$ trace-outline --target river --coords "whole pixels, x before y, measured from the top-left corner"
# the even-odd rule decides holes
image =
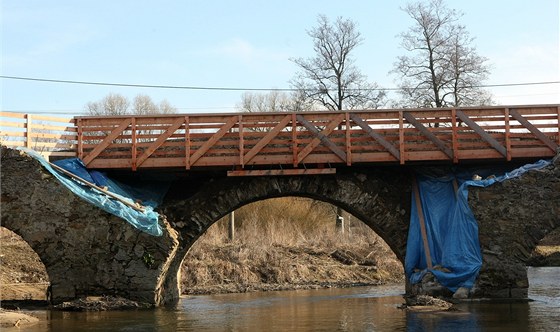
[[[556,267],[528,268],[530,285],[529,296],[533,301],[521,303],[476,301],[459,304],[458,311],[449,312],[425,313],[405,311],[397,308],[402,302],[403,285],[296,291],[266,292],[183,297],[176,306],[144,311],[82,312],[34,311],[34,314],[42,318],[41,322],[24,330],[29,331],[199,331],[491,331],[556,331],[560,327],[560,268]],[[3,331],[22,331],[14,327]]]

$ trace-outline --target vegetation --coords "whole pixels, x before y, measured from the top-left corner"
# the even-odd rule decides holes
[[[491,104],[491,98],[488,92],[479,87],[489,74],[489,69],[486,63],[487,59],[478,55],[475,48],[471,45],[473,41],[464,25],[458,24],[461,13],[447,7],[442,0],[431,0],[427,2],[418,2],[409,4],[403,9],[413,20],[412,26],[400,35],[402,40],[401,45],[408,53],[398,58],[394,65],[393,73],[397,74],[400,79],[400,106],[407,107],[440,107],[486,105]]]
[[[228,217],[224,218],[216,223],[196,242],[183,263],[182,280],[184,293],[206,293],[326,287],[335,286],[339,287],[402,281],[404,277],[402,265],[385,242],[363,223],[355,218],[346,223],[344,233],[336,230],[334,220],[335,208],[329,204],[305,198],[287,197],[257,202],[241,208],[235,212],[236,236],[234,240],[228,240]]]
[[[124,96],[115,93],[111,93],[98,101],[87,103],[85,107],[87,113],[94,116],[103,115],[121,115],[134,114],[138,115],[155,114],[168,114],[177,113],[177,109],[172,106],[166,99],[157,104],[149,96],[141,94],[137,95],[133,100],[132,103]]]
[[[354,21],[340,17],[332,24],[325,15],[320,15],[316,26],[307,33],[313,39],[313,48],[315,56],[307,59],[301,58],[291,59],[301,69],[292,81],[293,87],[302,93],[306,99],[318,104],[329,110],[335,110],[365,108],[377,108],[384,104],[385,92],[379,89],[378,85],[367,81],[367,77],[354,65],[353,52],[362,42],[362,37]]]

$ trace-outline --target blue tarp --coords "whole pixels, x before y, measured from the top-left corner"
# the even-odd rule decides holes
[[[108,191],[133,204],[139,200],[145,211],[141,212],[134,209],[121,202],[102,193],[97,190],[90,187],[53,168],[42,156],[33,150],[21,148],[20,150],[35,158],[63,184],[74,193],[86,201],[101,208],[106,211],[125,220],[138,229],[154,236],[162,236],[162,230],[158,222],[159,216],[154,210],[161,202],[169,186],[169,182],[164,182],[156,184],[150,183],[139,183],[133,187],[108,178],[104,173],[93,170],[87,170],[79,158],[73,158],[56,161],[53,163],[87,181],[95,184],[100,187],[107,187]]]
[[[451,272],[439,268],[430,270],[440,283],[452,291],[456,291],[459,287],[472,288],[477,277],[482,263],[482,259],[478,237],[478,224],[468,204],[468,186],[486,187],[521,175],[531,169],[539,169],[549,165],[550,161],[542,160],[536,163],[524,166],[499,176],[492,177],[482,180],[471,180],[474,174],[486,177],[497,170],[472,171],[464,170],[443,176],[424,173],[416,175],[425,224],[430,255],[433,267],[439,266]],[[413,192],[410,224],[405,261],[405,273],[412,284],[418,283],[428,271],[421,233],[415,197]],[[458,190],[455,194],[453,181],[457,180]]]

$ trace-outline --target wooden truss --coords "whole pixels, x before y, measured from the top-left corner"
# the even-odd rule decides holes
[[[112,117],[76,117],[78,136],[77,154],[89,168],[128,168],[134,170],[145,168],[182,168],[189,170],[214,167],[230,169],[229,175],[264,175],[321,174],[332,172],[336,166],[377,163],[399,163],[435,161],[458,163],[465,160],[490,159],[540,158],[554,156],[560,144],[559,132],[560,114],[559,106],[495,107],[450,109],[388,110],[325,112],[282,113],[206,114]]]

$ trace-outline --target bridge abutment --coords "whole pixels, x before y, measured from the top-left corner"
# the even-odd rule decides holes
[[[174,256],[178,245],[177,234],[164,219],[161,223],[165,234],[160,237],[153,237],[138,230],[122,220],[82,200],[65,187],[35,160],[14,150],[2,147],[1,189],[1,211],[2,225],[21,236],[39,256],[45,267],[51,283],[50,296],[53,304],[82,297],[107,295],[120,296],[155,305],[162,304],[170,298],[176,298],[179,286],[165,283],[168,267]]]

